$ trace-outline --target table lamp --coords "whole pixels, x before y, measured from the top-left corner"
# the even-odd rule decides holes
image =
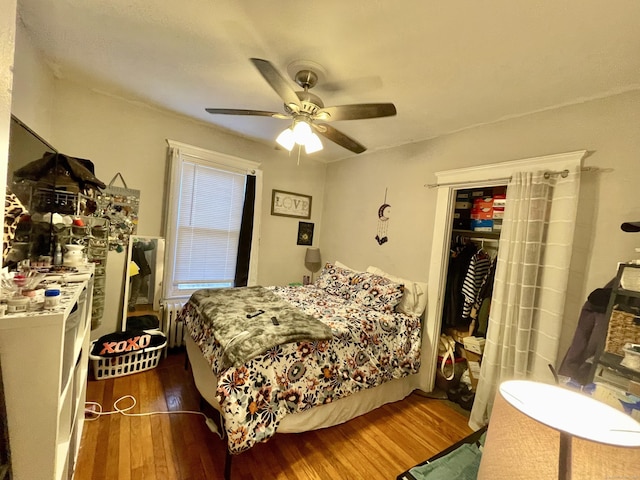
[[[320,252],[319,248],[315,247],[310,247],[306,249],[305,260],[305,264],[311,273],[311,283],[313,283],[313,273],[318,270],[321,264],[321,259]]]
[[[506,381],[501,384],[492,410],[477,478],[481,480],[568,479],[624,479],[640,475],[640,423],[627,414],[579,392],[553,385],[523,380]]]

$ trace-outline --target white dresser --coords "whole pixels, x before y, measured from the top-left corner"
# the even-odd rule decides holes
[[[60,303],[55,309],[17,314],[8,314],[0,318],[0,356],[2,367],[11,460],[12,478],[16,480],[67,479],[72,477],[83,430],[90,341],[93,277],[92,270],[89,279],[62,287]]]

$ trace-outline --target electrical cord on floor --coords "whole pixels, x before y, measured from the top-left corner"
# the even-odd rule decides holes
[[[176,414],[190,414],[199,415],[203,417],[208,428],[222,439],[225,437],[219,430],[213,419],[207,417],[204,413],[197,411],[180,410],[174,411],[157,411],[142,413],[129,413],[135,406],[138,402],[133,395],[124,395],[116,400],[113,404],[113,411],[103,411],[102,405],[97,402],[85,402],[85,421],[94,421],[103,416],[116,414],[120,414],[124,416],[137,417],[144,416],[159,415],[163,414],[167,415]],[[119,407],[119,402],[130,398],[132,404],[124,408]]]

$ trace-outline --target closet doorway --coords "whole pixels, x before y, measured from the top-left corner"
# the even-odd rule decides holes
[[[433,233],[431,256],[429,267],[429,278],[427,319],[425,329],[426,338],[422,345],[432,347],[424,350],[424,369],[421,373],[421,389],[431,392],[434,388],[438,363],[438,346],[441,332],[446,292],[451,241],[454,234],[455,208],[457,193],[462,190],[502,187],[508,184],[513,173],[521,171],[536,171],[545,170],[556,171],[580,165],[587,151],[573,152],[485,165],[475,167],[436,172],[436,184],[424,186],[436,189],[436,210]]]

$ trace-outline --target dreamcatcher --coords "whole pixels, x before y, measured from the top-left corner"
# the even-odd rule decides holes
[[[378,212],[378,221],[377,234],[375,238],[380,246],[388,241],[387,233],[388,229],[388,224],[390,209],[391,205],[387,204],[387,189],[385,189],[384,203],[379,207]]]

